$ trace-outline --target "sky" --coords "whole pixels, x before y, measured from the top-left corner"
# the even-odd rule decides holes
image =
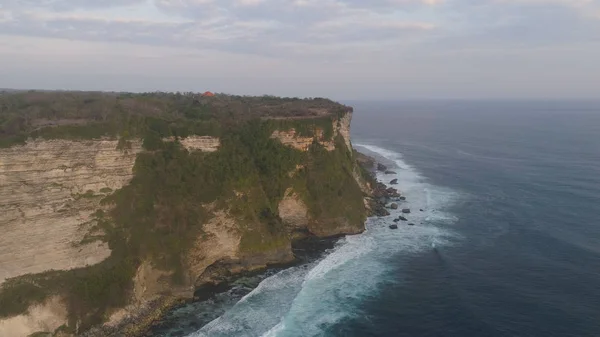
[[[407,99],[600,99],[600,0],[0,0],[0,88],[132,91],[209,91],[254,95],[267,94],[304,97],[328,97],[340,100],[355,99],[384,100]]]

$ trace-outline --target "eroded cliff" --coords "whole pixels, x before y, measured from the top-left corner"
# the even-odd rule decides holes
[[[102,123],[91,121],[62,126],[57,122],[38,130],[25,125],[21,129],[30,139],[22,142],[19,137],[7,138],[13,145],[0,149],[0,226],[5,234],[0,240],[0,335],[23,336],[39,331],[98,336],[138,332],[165,308],[182,298],[190,298],[198,288],[216,285],[242,272],[293,261],[292,240],[309,236],[330,236],[358,233],[363,230],[366,213],[363,198],[369,187],[356,163],[350,141],[351,109],[328,101],[259,99],[273,105],[260,105],[259,118],[230,119],[232,101],[252,109],[254,98],[232,98],[228,96],[201,101],[196,96],[184,97],[191,103],[173,115],[162,115],[153,108],[151,116],[123,112],[123,106],[128,107],[148,99],[144,96],[133,101],[116,101],[117,113]],[[167,96],[178,105],[183,98]],[[98,136],[85,140],[89,132]],[[110,118],[126,122],[112,123]]]
[[[130,181],[137,153],[141,151],[141,141],[133,141],[129,150],[117,150],[117,140],[72,141],[64,140],[32,140],[23,145],[0,150],[0,224],[3,234],[0,238],[0,285],[7,278],[50,270],[65,270],[98,263],[110,256],[110,250],[106,242],[84,240],[95,225],[92,215],[99,207],[100,201],[103,197],[122,187]]]

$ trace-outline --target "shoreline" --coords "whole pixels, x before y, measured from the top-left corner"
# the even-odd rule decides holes
[[[283,270],[306,263],[313,262],[322,257],[330,249],[334,248],[336,243],[346,235],[341,234],[322,238],[314,236],[309,236],[292,242],[292,250],[295,259],[291,262],[270,264],[265,267],[230,275],[226,280],[215,284],[207,283],[194,290],[194,294],[192,298],[173,295],[156,298],[137,308],[137,313],[114,326],[102,325],[88,331],[80,336],[87,337],[115,337],[120,336],[139,337],[161,336],[155,332],[169,326],[168,314],[178,309],[197,303],[204,303],[230,291],[236,286],[236,282],[246,279],[254,278],[259,280],[248,289],[246,293],[238,293],[239,299],[256,288],[261,281]],[[200,328],[204,325],[199,325],[196,330]]]
[[[170,307],[164,311],[160,318],[156,319],[135,337],[161,336],[168,331],[170,332],[177,331],[174,335],[185,335],[197,331],[223,314],[217,312],[223,308],[206,308],[203,304],[218,302],[221,296],[225,296],[234,305],[245,296],[257,288],[262,281],[286,269],[317,261],[325,256],[327,252],[334,248],[339,240],[352,234],[339,234],[327,237],[309,236],[292,242],[292,251],[295,257],[292,262],[268,265],[267,267],[230,276],[227,280],[216,284],[207,284],[195,290],[194,298],[185,300]],[[390,215],[386,206],[390,202],[398,201],[400,194],[396,189],[377,179],[377,172],[381,171],[377,165],[379,161],[368,155],[360,153],[360,157],[369,159],[362,162],[363,167],[371,174],[373,181],[369,195],[364,197],[368,204],[368,218],[385,217]],[[179,310],[183,311],[187,308],[194,313],[174,315],[170,317],[169,313],[174,313]],[[186,320],[189,314],[193,319]]]
[[[234,290],[238,282],[249,279],[255,279],[249,288],[244,286],[244,290],[235,294],[239,297],[236,301],[252,291],[265,279],[279,272],[292,267],[316,261],[324,256],[328,250],[332,249],[339,240],[349,235],[355,235],[360,233],[354,234],[337,234],[327,237],[307,236],[292,242],[292,252],[295,260],[289,262],[269,264],[264,267],[227,276],[225,280],[215,284],[207,283],[195,289],[191,298],[173,295],[156,298],[138,309],[138,313],[115,326],[108,326],[104,325],[83,335],[87,337],[114,336],[143,337],[158,336],[161,330],[172,328],[176,328],[169,320],[169,314],[179,309],[195,304],[202,304]],[[377,179],[377,172],[382,170],[376,165],[379,161],[368,155],[356,151],[364,161],[358,163],[371,174],[370,193],[365,196],[368,218],[390,216],[386,204],[397,199],[400,195],[397,190]],[[213,320],[208,320],[203,324],[193,324],[194,332]],[[221,315],[217,315],[214,319]]]
[[[140,337],[158,336],[161,330],[176,328],[169,320],[168,313],[181,309],[194,304],[201,304],[232,291],[236,286],[236,282],[247,279],[255,279],[250,287],[245,287],[244,291],[236,291],[235,296],[239,297],[235,302],[252,291],[265,279],[281,271],[297,266],[313,262],[321,258],[326,254],[328,250],[333,249],[338,241],[347,235],[337,235],[323,238],[313,236],[307,237],[293,242],[292,249],[295,259],[290,263],[272,264],[264,268],[233,275],[227,280],[216,285],[208,284],[196,289],[192,299],[183,300],[169,307],[164,309],[161,316],[136,334],[131,336]],[[205,324],[193,326],[197,331],[210,321],[209,319]]]

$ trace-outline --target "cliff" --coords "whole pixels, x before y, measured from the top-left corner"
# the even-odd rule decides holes
[[[197,289],[214,286],[244,272],[293,261],[292,241],[309,236],[333,236],[363,232],[366,211],[364,199],[372,185],[358,166],[349,136],[352,109],[325,99],[290,99],[218,95],[209,98],[193,94],[164,94],[40,93],[32,92],[1,96],[0,103],[7,108],[0,113],[0,229],[0,336],[26,336],[40,331],[64,335],[87,335],[135,334],[167,307],[181,299],[191,298]]]
[[[124,186],[131,178],[136,155],[141,149],[141,142],[136,141],[129,152],[116,150],[117,141],[105,140],[91,141],[33,140],[23,145],[0,150],[0,201],[0,224],[3,234],[0,238],[0,285],[6,279],[25,274],[42,272],[50,269],[63,270],[99,263],[110,255],[108,244],[98,241],[82,242],[95,223],[91,216],[98,208],[102,197]]]

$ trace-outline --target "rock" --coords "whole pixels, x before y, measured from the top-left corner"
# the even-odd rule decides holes
[[[93,224],[82,219],[92,220],[91,213],[100,208],[100,201],[108,190],[116,190],[128,185],[132,178],[137,153],[142,152],[142,141],[133,139],[127,152],[117,149],[118,140],[70,140],[62,139],[44,140],[39,138],[20,145],[5,148],[0,145],[0,227],[2,231],[0,238],[0,285],[4,280],[26,274],[36,274],[51,270],[67,270],[94,265],[110,257],[112,251],[107,243],[93,240],[82,240],[83,236]],[[3,316],[0,320],[0,335],[5,335]],[[42,309],[36,309],[41,315]],[[1,307],[7,305],[2,302]]]
[[[404,209],[402,209],[402,213],[407,214],[411,213],[410,209],[406,208]]]
[[[388,227],[391,229],[398,229],[398,226],[395,224],[393,224]]]
[[[409,226],[413,226],[416,224],[412,223],[408,223]]]
[[[398,204],[396,203],[392,203],[390,206],[390,208],[396,210],[394,209],[398,209]]]
[[[373,212],[376,216],[381,217],[389,216],[390,214],[383,206],[379,205],[376,205],[378,206],[373,208]]]
[[[394,219],[393,222],[398,222],[401,220],[399,219]]]
[[[356,151],[355,152],[356,158],[359,164],[365,168],[370,170],[371,169],[375,166],[375,159],[360,152]]]
[[[398,184],[398,179],[394,179],[390,181],[390,184],[394,185]]]
[[[385,172],[386,170],[387,172],[387,167],[384,165],[380,163],[378,163],[377,166],[377,170]]]
[[[400,196],[399,199],[403,201],[407,200],[406,199],[406,197],[404,196]]]
[[[397,219],[404,221],[408,221],[407,218],[403,217],[404,216],[399,216],[399,218]]]
[[[386,169],[385,174],[398,174],[396,172],[389,170],[387,170]]]
[[[425,210],[421,209],[419,210],[422,212]]]
[[[400,195],[396,189],[390,187],[385,190],[386,196],[392,198],[396,198],[400,197]]]

